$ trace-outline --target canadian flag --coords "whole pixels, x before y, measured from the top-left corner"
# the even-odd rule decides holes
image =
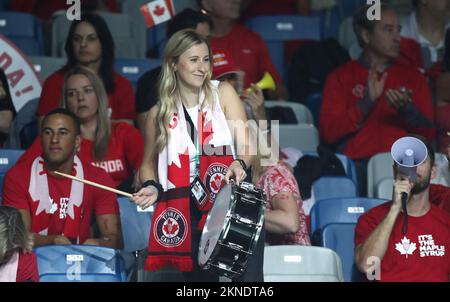
[[[148,27],[152,27],[156,25],[169,20],[173,17],[174,13],[173,5],[171,0],[156,0],[148,3],[140,7],[141,12],[143,15],[145,20]]]

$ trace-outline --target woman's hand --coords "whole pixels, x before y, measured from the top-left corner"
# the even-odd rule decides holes
[[[225,180],[227,184],[229,183],[231,178],[234,178],[237,185],[246,178],[246,173],[239,162],[239,161],[234,160],[229,167],[227,172],[225,176]]]
[[[144,210],[149,207],[156,202],[159,193],[156,187],[152,185],[149,186],[141,188],[138,192],[133,194],[132,201]]]

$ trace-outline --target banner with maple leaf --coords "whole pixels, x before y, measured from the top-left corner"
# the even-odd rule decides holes
[[[172,0],[156,0],[148,3],[140,7],[140,10],[144,17],[146,23],[149,28],[169,20],[174,16],[174,8]]]

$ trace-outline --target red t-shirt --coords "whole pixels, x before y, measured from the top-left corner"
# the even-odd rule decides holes
[[[368,68],[358,61],[352,61],[339,67],[329,75],[324,89],[320,117],[320,133],[325,142],[332,144],[338,143],[342,139],[346,139],[346,144],[343,153],[353,159],[360,159],[369,158],[378,153],[389,152],[393,143],[398,139],[410,133],[420,134],[431,141],[435,135],[435,128],[414,127],[407,124],[396,110],[388,104],[385,93],[379,98],[365,119],[363,113],[358,104],[365,95],[368,75]],[[398,89],[402,86],[413,91],[412,102],[416,109],[432,123],[434,119],[434,110],[428,85],[424,76],[417,70],[406,65],[394,64],[387,69],[388,76],[385,83],[384,92],[390,89]]]
[[[42,219],[36,219],[42,215],[48,215],[43,211],[36,215],[40,201],[34,201],[30,195],[29,190],[31,175],[30,171],[33,161],[28,161],[17,164],[9,170],[5,177],[4,183],[3,200],[4,205],[11,206],[21,210],[26,210],[30,212],[31,220],[31,232],[38,233],[48,228],[48,235],[61,235],[64,229],[67,213],[67,206],[69,202],[72,180],[61,177],[57,177],[47,174],[50,197],[56,207],[51,215],[48,225],[42,225]],[[80,212],[80,228],[78,232],[80,243],[83,243],[86,239],[90,238],[90,220],[95,211],[96,216],[119,213],[116,194],[84,184],[83,197],[81,205],[81,209],[75,209],[75,215]],[[113,187],[113,183],[109,175],[102,170],[89,164],[83,164],[84,178],[109,187]]]
[[[135,116],[135,104],[133,90],[131,83],[124,77],[114,72],[113,76],[114,78],[115,88],[113,92],[108,94],[109,105],[112,111],[111,116],[111,120],[126,119],[134,120]],[[61,94],[64,80],[64,71],[59,70],[46,79],[43,85],[37,112],[37,116],[44,116],[52,110],[56,108],[60,107]]]
[[[106,171],[111,177],[114,183],[114,187],[118,186],[127,179],[133,175],[139,168],[141,164],[143,156],[144,142],[140,132],[132,126],[123,122],[118,122],[111,125],[111,135],[107,153],[102,161],[97,161],[94,159],[93,152],[94,145],[92,141],[87,139],[82,139],[80,150],[78,154],[82,161],[89,162],[95,166],[99,167]],[[40,139],[38,136],[33,143],[22,155],[17,162],[29,161],[34,159],[43,153]]]
[[[260,36],[241,25],[235,24],[229,34],[222,37],[211,37],[210,43],[213,49],[224,49],[230,52],[238,68],[245,72],[244,81],[244,88],[250,87],[250,83],[257,83],[263,76],[264,72],[269,72],[276,83],[281,83],[281,78],[273,64],[266,45]]]
[[[32,252],[28,253],[19,253],[18,267],[17,271],[16,282],[30,282],[28,281],[38,282],[39,280],[38,268],[36,255]]]
[[[436,206],[450,214],[450,188],[447,187],[439,184],[431,184],[430,186],[429,195],[430,203],[435,204]]]
[[[420,217],[408,217],[408,223],[407,234],[403,235],[402,231],[403,221],[403,213],[399,213],[391,234],[386,252],[381,262],[381,271],[380,275],[381,281],[407,281],[412,282],[416,281],[445,282],[449,282],[450,270],[450,216],[445,212],[439,209],[432,204],[430,210],[424,215]],[[391,206],[389,202],[371,209],[359,218],[355,231],[355,247],[365,242],[368,237],[386,216]]]

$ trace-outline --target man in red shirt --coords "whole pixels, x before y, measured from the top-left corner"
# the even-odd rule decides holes
[[[379,277],[379,281],[429,281],[448,282],[450,277],[450,215],[436,206],[430,203],[430,180],[434,171],[434,154],[430,144],[426,143],[428,151],[427,159],[417,167],[417,180],[411,180],[399,172],[397,164],[394,165],[395,180],[394,185],[393,201],[383,204],[368,211],[359,218],[355,231],[355,260],[358,267],[362,272],[368,273],[368,278],[371,279],[371,273],[376,272],[375,276]],[[407,207],[408,221],[404,230],[404,213],[402,209],[402,193],[408,193]],[[381,263],[381,267],[372,267],[373,263]]]
[[[358,41],[363,49],[363,53],[359,60],[355,60],[343,65],[330,74],[324,89],[320,117],[320,135],[326,143],[336,145],[338,150],[354,160],[357,168],[359,183],[365,185],[366,165],[369,158],[377,153],[388,152],[391,146],[397,139],[410,133],[419,134],[431,141],[436,134],[433,125],[434,117],[432,100],[426,79],[416,68],[395,62],[399,54],[400,44],[400,26],[398,17],[394,10],[387,5],[381,4],[381,21],[371,21],[367,18],[370,5],[365,6],[356,13],[353,21]],[[365,188],[360,187],[360,194],[365,194]]]
[[[89,163],[83,163],[75,154],[80,145],[80,123],[77,117],[71,112],[65,109],[55,109],[44,118],[40,135],[42,144],[43,154],[30,161],[23,162],[13,167],[5,176],[3,200],[4,204],[19,209],[26,227],[34,235],[34,246],[54,244],[86,244],[106,246],[117,248],[122,247],[118,207],[115,194],[56,175],[54,170],[113,187],[113,183],[109,175],[101,169],[93,166]],[[90,221],[94,211],[98,227],[101,234],[101,238],[92,238]]]
[[[269,72],[274,79],[277,85],[277,90],[274,92],[268,92],[271,99],[287,99],[287,91],[278,72],[273,64],[266,45],[260,36],[241,25],[236,23],[240,16],[241,0],[198,0],[199,4],[207,13],[213,22],[212,35],[210,42],[213,49],[221,49],[229,51],[240,69],[245,73],[244,78],[244,89],[250,87],[250,83],[257,83],[263,76],[265,72]]]

